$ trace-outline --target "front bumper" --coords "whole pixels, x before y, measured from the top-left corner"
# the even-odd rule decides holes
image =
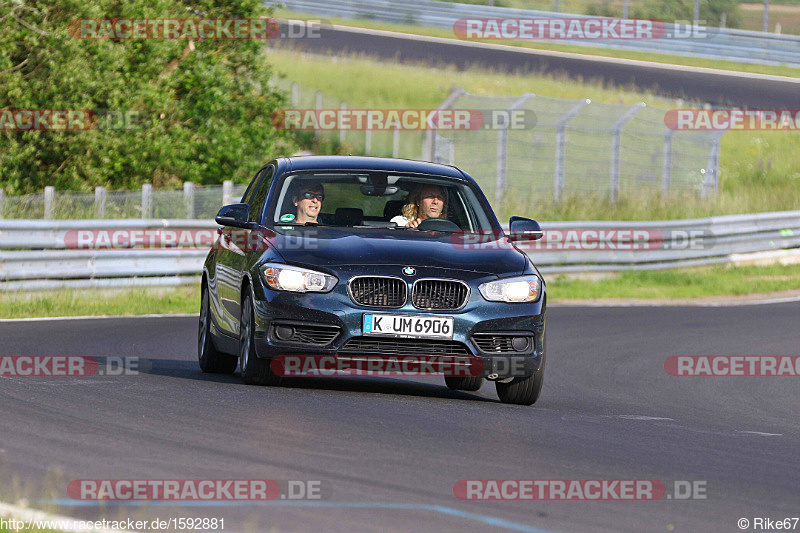
[[[342,281],[328,294],[311,293],[303,294],[275,291],[267,287],[260,281],[254,284],[256,329],[255,341],[258,358],[272,358],[279,355],[328,355],[340,358],[351,358],[355,356],[418,355],[466,355],[479,357],[482,362],[482,376],[494,379],[531,375],[540,369],[545,354],[545,288],[537,303],[513,304],[485,301],[476,288],[481,283],[497,277],[476,275],[475,279],[465,280],[472,288],[467,304],[458,311],[425,311],[413,307],[409,300],[403,307],[392,309],[368,307],[355,304],[347,292],[346,281]],[[363,314],[376,312],[403,315],[436,315],[453,317],[453,341],[400,341],[394,344],[391,337],[363,336]],[[506,341],[515,337],[526,338],[528,343],[516,342],[516,350]],[[288,335],[289,328],[301,334],[293,336]],[[366,340],[390,342],[362,342]]]

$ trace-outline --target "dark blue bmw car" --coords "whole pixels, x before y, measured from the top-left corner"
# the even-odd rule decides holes
[[[239,365],[246,384],[279,385],[284,378],[271,364],[276,358],[298,354],[324,356],[340,359],[398,356],[462,356],[474,366],[469,374],[445,375],[446,386],[456,390],[478,391],[484,380],[494,381],[501,402],[531,406],[540,396],[544,376],[546,291],[542,276],[516,243],[541,238],[541,229],[534,220],[512,216],[509,232],[504,233],[483,193],[470,175],[455,167],[416,161],[352,156],[315,156],[275,159],[259,170],[239,203],[223,207],[216,218],[219,235],[203,266],[198,359],[203,372],[234,373]]]

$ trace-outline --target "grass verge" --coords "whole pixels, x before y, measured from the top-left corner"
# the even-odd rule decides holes
[[[200,303],[199,282],[198,286],[166,287],[148,287],[124,289],[64,289],[48,291],[14,292],[0,293],[0,319],[58,316],[129,316],[149,314],[172,314],[199,313]]]
[[[587,299],[645,299],[652,300],[685,298],[732,297],[800,290],[800,265],[744,266],[721,266],[716,266],[658,271],[625,271],[601,280],[577,279],[559,275],[547,276],[549,302],[554,303]],[[128,316],[148,314],[198,314],[200,300],[199,285],[176,288],[160,288],[64,290],[41,293],[4,293],[0,303],[0,318],[15,318],[61,316]]]
[[[741,266],[715,265],[715,266],[653,271],[626,271],[609,278],[595,281],[580,279],[571,279],[561,276],[546,277],[550,283],[548,293],[556,302],[577,299],[672,299],[741,296],[774,293],[800,289],[800,265]]]
[[[637,60],[668,64],[752,73],[793,77],[800,77],[800,68],[785,66],[764,65],[659,53],[622,50],[585,46],[514,40],[475,40],[479,42],[516,46],[533,49],[573,53],[594,56]],[[452,39],[456,38],[452,30],[414,25],[394,24],[365,19],[332,18],[277,9],[272,16],[276,18],[303,20],[321,20],[336,25],[382,30]]]

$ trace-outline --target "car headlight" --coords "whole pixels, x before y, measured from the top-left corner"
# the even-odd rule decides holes
[[[305,293],[306,292],[328,292],[334,288],[339,279],[334,276],[311,270],[293,266],[267,264],[262,267],[262,272],[264,279],[269,287],[276,290]]]
[[[497,301],[513,303],[534,302],[539,299],[541,291],[541,281],[539,277],[535,275],[527,275],[518,277],[504,279],[482,283],[479,287],[479,291],[486,300],[491,301]]]

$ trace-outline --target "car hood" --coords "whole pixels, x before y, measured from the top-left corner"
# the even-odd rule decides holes
[[[523,272],[526,262],[524,254],[510,245],[505,237],[483,238],[480,245],[472,244],[468,234],[397,229],[372,228],[308,227],[292,229],[276,228],[273,240],[274,246],[286,262],[312,268],[316,266],[332,268],[357,265],[394,265],[451,269],[498,275],[511,275]]]

